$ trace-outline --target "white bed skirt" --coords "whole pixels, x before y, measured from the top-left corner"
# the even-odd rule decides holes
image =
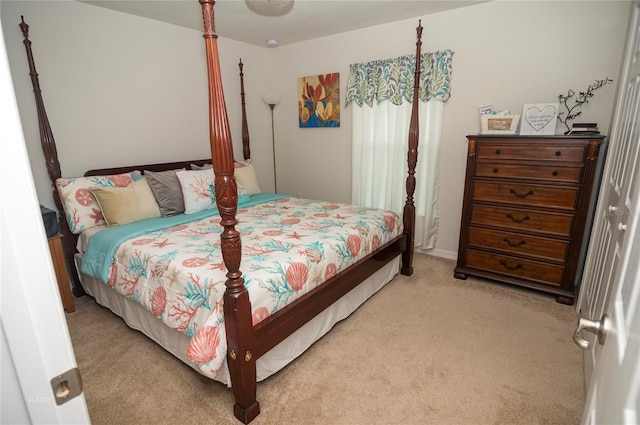
[[[398,256],[332,305],[303,326],[256,361],[257,380],[262,381],[280,370],[300,355],[324,335],[337,323],[346,318],[368,299],[383,287],[399,273],[400,257]],[[97,303],[108,308],[123,319],[128,326],[145,334],[166,350],[199,372],[201,371],[186,355],[190,337],[167,326],[149,311],[132,300],[121,295],[99,280],[86,275],[80,275],[84,290],[95,299]],[[226,360],[214,379],[232,387]],[[81,256],[76,254],[75,259],[77,270],[81,270]]]

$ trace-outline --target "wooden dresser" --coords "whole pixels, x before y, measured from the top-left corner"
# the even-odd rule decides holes
[[[553,136],[473,135],[468,137],[468,153],[458,256],[455,277],[464,280],[470,275],[554,293],[558,302],[568,304],[574,303],[574,284],[581,258],[581,252],[592,195],[597,196],[594,186],[600,149],[605,136]]]

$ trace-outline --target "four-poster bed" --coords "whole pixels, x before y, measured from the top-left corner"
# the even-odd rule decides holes
[[[415,173],[418,139],[418,91],[422,26],[417,27],[415,84],[409,137],[407,195],[402,220],[394,213],[352,206],[258,194],[248,198],[234,177],[235,163],[221,80],[212,0],[199,0],[202,6],[209,89],[210,139],[212,159],[90,170],[84,176],[125,176],[132,181],[143,181],[142,175],[180,170],[212,163],[216,209],[196,212],[197,220],[182,214],[166,217],[157,216],[120,226],[99,226],[84,230],[69,222],[70,214],[60,216],[67,256],[79,294],[82,288],[121,317],[132,327],[141,331],[199,372],[231,386],[235,395],[234,415],[246,424],[260,413],[255,384],[285,366],[394,277],[398,271],[405,275],[412,275]],[[20,24],[24,35],[38,112],[42,143],[50,178],[58,190],[54,190],[54,198],[60,212],[65,210],[63,184],[76,183],[74,179],[63,179],[53,137],[46,115],[28,37],[28,25]],[[93,246],[103,242],[102,236],[145,222],[161,223],[116,240],[100,271],[92,276],[85,266],[94,256]],[[181,279],[189,280],[168,313],[171,288],[160,286],[169,272],[173,273],[169,286]],[[243,65],[240,61],[244,159],[249,159],[250,154],[244,97]],[[223,274],[220,299],[214,299],[215,286],[206,282],[215,279],[211,268]],[[203,305],[220,315],[185,319],[185,314],[204,311]],[[305,244],[287,243],[286,236],[297,240],[315,232],[318,239]],[[269,236],[270,250],[261,250],[255,241],[258,233]],[[179,250],[161,251],[180,238],[188,241]],[[215,250],[220,257],[201,255],[202,249]],[[189,309],[196,296],[201,297],[198,309]],[[287,256],[270,263],[274,251]],[[259,300],[260,291],[271,296],[271,301]],[[345,232],[331,237],[330,226]],[[209,366],[216,356],[222,363],[214,368]],[[210,211],[219,212],[220,220],[211,218]],[[335,246],[323,245],[326,239],[334,239]],[[142,281],[150,287],[138,292]],[[268,274],[270,268],[281,281]],[[174,267],[180,260],[184,268]],[[269,216],[278,218],[269,224]],[[224,351],[217,357],[216,349]]]

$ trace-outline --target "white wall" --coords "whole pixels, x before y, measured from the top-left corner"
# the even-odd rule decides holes
[[[40,143],[37,115],[22,34],[18,26],[22,14],[30,27],[29,36],[33,44],[34,57],[47,112],[56,142],[63,175],[68,176],[82,175],[87,169],[212,157],[209,146],[206,67],[202,32],[171,25],[73,1],[1,1],[2,24],[29,155],[40,202],[54,209],[50,184]],[[245,91],[253,149],[261,181],[271,182],[271,168],[262,164],[271,164],[271,131],[261,134],[255,129],[270,126],[269,107],[262,102],[259,87],[268,87],[268,50],[231,40],[219,39],[221,69],[236,156],[242,158],[240,87],[238,63],[241,57],[246,66]],[[199,4],[194,1],[194,8],[199,9]]]
[[[35,110],[22,38],[17,25],[22,13],[30,25],[36,63],[64,175],[79,175],[89,168],[209,157],[204,48],[200,32],[128,15],[81,3],[65,1],[29,2],[1,1],[2,21],[30,159],[40,202],[52,207],[50,187],[41,151]],[[454,256],[457,248],[466,156],[466,135],[479,132],[477,106],[488,101],[498,108],[520,113],[524,103],[551,102],[568,89],[583,90],[596,79],[610,77],[617,81],[630,2],[606,1],[497,1],[422,17],[424,51],[454,49],[452,95],[445,107],[441,156],[440,231],[436,250],[439,255]],[[417,18],[271,49],[219,38],[221,66],[236,156],[240,158],[241,135],[238,58],[245,62],[245,87],[253,156],[262,190],[273,190],[270,111],[260,98],[264,92],[277,92],[284,97],[274,110],[277,153],[279,191],[324,200],[347,202],[351,200],[351,111],[344,104],[349,64],[414,53]],[[342,97],[341,127],[332,129],[299,129],[297,122],[297,77],[339,71]],[[583,110],[583,121],[598,121],[601,132],[607,134],[616,88],[615,83],[600,90]]]
[[[441,255],[454,256],[457,251],[466,158],[466,135],[479,133],[478,104],[489,103],[500,109],[509,109],[514,113],[521,113],[523,103],[553,102],[568,89],[583,90],[596,79],[610,77],[617,81],[630,6],[628,2],[604,1],[497,1],[422,17],[423,33],[423,52],[453,48],[452,96],[445,106],[441,158],[440,229],[436,252]],[[416,18],[296,44],[279,47],[274,50],[274,89],[283,95],[283,101],[276,108],[276,137],[278,145],[278,174],[282,192],[301,193],[305,197],[348,202],[351,198],[351,109],[343,107],[349,64],[415,53],[415,27],[419,24]],[[296,83],[298,77],[331,72],[340,72],[342,112],[340,129],[300,129],[297,124]],[[598,123],[602,133],[607,133],[617,86],[613,84],[598,91],[590,103],[584,107],[581,121]]]

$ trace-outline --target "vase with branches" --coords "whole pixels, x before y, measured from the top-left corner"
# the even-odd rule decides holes
[[[571,130],[569,123],[579,116],[583,112],[579,110],[584,104],[589,103],[589,99],[593,97],[595,91],[614,81],[606,76],[605,79],[596,80],[595,82],[589,85],[585,91],[580,91],[577,93],[571,89],[568,90],[567,94],[560,94],[558,98],[561,107],[567,111],[558,113],[558,120],[566,126],[567,130],[564,134],[568,134]]]

